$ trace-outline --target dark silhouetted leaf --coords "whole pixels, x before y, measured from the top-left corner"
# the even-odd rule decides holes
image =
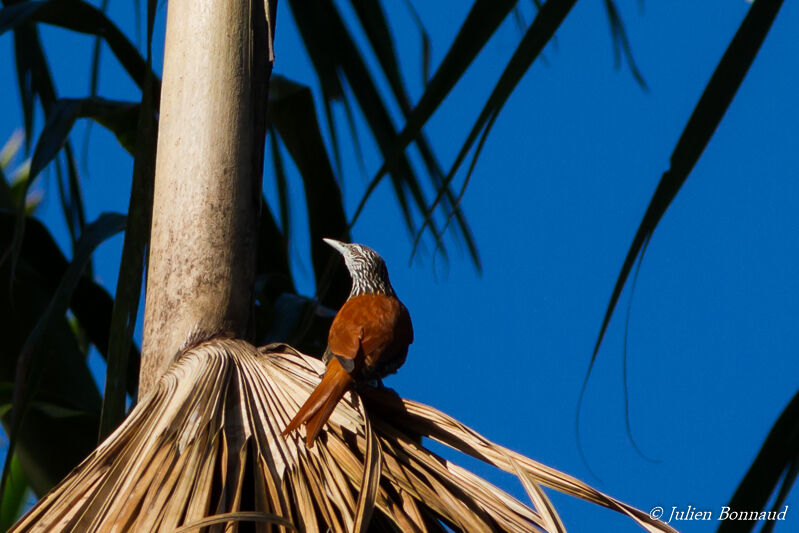
[[[52,101],[47,114],[47,121],[37,142],[27,179],[23,185],[22,196],[26,195],[30,185],[36,177],[57,155],[64,146],[67,165],[65,180],[63,170],[58,160],[56,165],[58,190],[62,208],[73,245],[81,234],[85,221],[77,167],[71,147],[68,142],[69,133],[77,118],[86,117],[92,118],[105,126],[115,133],[122,144],[131,142],[135,136],[130,123],[134,119],[139,106],[131,103],[117,102],[96,98],[87,99],[64,99]],[[24,229],[26,209],[23,203],[18,208],[18,224],[15,241],[8,251],[14,254],[15,262]]]
[[[79,181],[77,166],[71,144],[65,144],[63,154],[66,167],[66,179],[65,179],[59,163],[57,166],[57,180],[60,200],[62,205],[62,212],[66,220],[71,239],[71,243],[73,248],[85,225],[85,211]],[[91,272],[91,264],[89,268]]]
[[[90,81],[90,96],[94,97],[98,95],[99,74],[101,49],[102,41],[98,35],[94,40],[92,55]],[[107,11],[109,0],[102,0],[100,7],[100,9],[104,15]]]
[[[783,411],[769,433],[758,454],[732,498],[729,504],[730,509],[734,511],[764,511],[774,491],[781,485],[780,491],[771,509],[779,509],[796,478],[796,471],[799,460],[799,393],[797,393]],[[718,533],[742,533],[752,531],[759,525],[759,521],[725,520],[719,523]]]
[[[146,63],[134,46],[116,26],[105,15],[101,10],[82,0],[52,0],[48,1],[31,1],[5,7],[0,12],[0,34],[11,29],[15,29],[27,22],[38,22],[50,24],[77,32],[98,36],[104,38],[109,47],[124,68],[139,87],[143,87],[146,70]],[[160,94],[160,84],[156,81],[156,92]],[[26,5],[23,10],[19,5]]]
[[[425,213],[425,220],[420,233],[430,224],[433,212],[446,193],[447,188],[477,139],[481,136],[458,199],[462,198],[482,147],[489,132],[505,103],[519,82],[569,13],[577,0],[551,0],[543,5],[522,39],[491,93],[441,186],[435,199]]]
[[[516,0],[476,0],[450,48],[441,63],[392,147],[384,157],[384,163],[370,183],[351,220],[351,225],[358,218],[369,197],[390,168],[394,167],[406,148],[420,133],[423,126],[437,109],[502,22],[516,4]]]
[[[590,374],[605,332],[626,281],[638,255],[643,255],[655,228],[687,178],[710,140],[755,58],[782,4],[782,0],[758,0],[752,6],[724,54],[693,112],[672,154],[670,168],[663,174],[640,224],[623,264],[611,296],[591,358],[588,374]]]
[[[47,119],[56,99],[55,89],[43,51],[36,26],[29,21],[21,21],[15,16],[16,24],[14,34],[18,81],[22,103],[26,137],[26,147],[30,147],[32,134],[33,106],[34,100],[38,97]],[[56,167],[59,196],[73,245],[84,224],[84,211],[77,170],[71,147],[67,142],[65,149],[65,156],[67,168],[66,181],[61,167]],[[0,264],[10,256],[12,276],[19,254],[19,249],[24,231],[25,217],[27,211],[25,202],[32,179],[30,175],[22,184],[18,209],[18,220],[13,243],[0,258]]]
[[[404,109],[410,110],[410,101],[400,73],[395,47],[385,15],[380,2],[372,0],[349,0],[352,6],[375,54],[396,99]]]
[[[0,35],[13,29],[27,20],[40,9],[43,2],[28,1],[14,4],[4,7],[0,11]]]
[[[431,40],[429,34],[411,1],[412,0],[405,0],[405,3],[417,28],[420,33],[421,43],[421,53],[422,79],[425,85],[426,86],[430,78],[430,68]]]
[[[22,103],[26,140],[26,151],[30,147],[32,136],[33,112],[34,101],[38,97],[46,117],[55,99],[55,90],[41,44],[36,26],[28,23],[22,22],[17,25],[14,32],[14,43],[18,82]],[[31,180],[27,179],[23,182],[19,196],[18,217],[12,244],[0,255],[0,265],[10,258],[11,270],[11,276],[13,277],[23,236],[26,210],[25,205],[25,200]]]
[[[98,441],[101,441],[121,423],[125,415],[126,385],[131,379],[131,372],[138,378],[138,365],[132,369],[129,358],[137,316],[151,228],[154,182],[156,145],[158,136],[156,79],[152,72],[152,36],[156,5],[151,0],[148,4],[147,23],[147,58],[140,110],[138,114],[135,153],[132,184],[124,242],[109,335],[109,349],[105,388]],[[135,401],[138,391],[130,395]]]
[[[334,5],[324,1],[302,2],[290,0],[289,4],[318,75],[326,98],[340,91],[341,85],[339,79],[331,80],[340,72],[346,79],[384,158],[395,142],[396,132],[387,108],[359,51]],[[391,183],[409,232],[415,231],[411,207],[411,201],[422,211],[426,204],[420,184],[405,154],[400,154],[390,169]],[[441,241],[440,235],[435,227],[431,230],[437,242]]]
[[[322,304],[337,309],[346,299],[349,292],[349,275],[338,254],[321,239],[328,237],[349,241],[349,232],[341,196],[321,134],[312,95],[310,89],[275,75],[270,90],[270,104],[268,114],[288,151],[298,168],[303,180],[309,225],[312,261],[317,283],[317,292]]]
[[[37,28],[34,24],[26,23],[20,23],[14,30],[14,44],[18,83],[22,102],[26,139],[26,149],[29,149],[32,142],[33,107],[35,99],[38,98],[46,115],[56,97],[55,90],[49,70],[42,48]],[[0,13],[10,8],[5,7]]]
[[[95,446],[101,401],[99,392],[87,364],[86,354],[77,335],[77,329],[87,335],[103,355],[107,350],[108,323],[111,311],[111,300],[107,293],[83,274],[75,289],[69,305],[80,328],[74,328],[64,315],[55,319],[49,335],[47,364],[40,368],[40,378],[31,398],[35,402],[45,402],[92,415],[84,417],[53,418],[37,409],[29,409],[16,437],[18,456],[35,493],[40,497],[65,475]],[[9,284],[10,264],[0,265],[0,302],[0,335],[3,339],[3,348],[0,352],[0,382],[13,383],[16,374],[17,358],[28,336],[47,309],[68,265],[49,233],[38,220],[28,219],[14,280]],[[11,244],[15,225],[15,213],[0,211],[0,250]],[[12,431],[11,413],[0,418],[7,435]],[[41,437],[58,434],[58,439]]]
[[[395,99],[398,103],[406,119],[411,115],[412,107],[400,73],[395,48],[385,16],[379,2],[359,0],[350,0],[388,81]],[[444,203],[448,210],[452,210],[462,236],[479,271],[480,267],[479,257],[471,233],[461,212],[453,198],[448,185],[445,189]],[[427,170],[436,188],[442,187],[443,173],[432,149],[423,132],[421,130],[415,140]],[[430,52],[424,50],[426,33],[418,17],[410,4],[408,4],[414,17],[421,30],[423,38],[423,55]],[[437,246],[442,244],[439,239]]]
[[[284,238],[276,224],[271,212],[265,200],[262,196],[258,237],[258,254],[256,266],[256,294],[258,299],[273,302],[283,293],[296,293],[290,268]],[[257,338],[263,338],[268,333],[260,328]],[[266,303],[262,300],[261,305]]]
[[[0,208],[8,209],[12,209],[15,205],[13,192],[7,181],[7,179],[3,170],[2,166],[0,166]]]
[[[43,371],[47,364],[45,356],[50,346],[52,331],[59,320],[63,318],[68,308],[72,295],[95,248],[110,237],[124,229],[125,219],[123,215],[105,213],[101,215],[98,219],[87,227],[75,251],[73,259],[46,309],[29,335],[20,353],[17,363],[13,401],[14,408],[11,414],[11,427],[8,432],[9,438],[8,453],[0,486],[1,494],[6,484],[10,460],[13,456],[18,433],[27,412]]]
[[[638,84],[645,90],[647,90],[647,85],[642,75],[635,62],[627,33],[620,15],[616,6],[613,0],[605,0],[605,5],[609,21],[614,52],[616,67],[618,68],[621,62],[621,53],[623,52],[629,66],[630,70]]]
[[[390,116],[339,14],[333,5],[322,0],[315,0],[311,2],[300,2],[289,0],[290,5],[324,91],[327,97],[339,99],[343,97],[344,93],[339,76],[339,72],[346,76],[367,122],[377,141],[381,146],[392,133],[393,129]],[[412,229],[413,223],[407,198],[401,182],[413,173],[406,159],[402,168],[392,183],[408,227]]]
[[[25,497],[29,487],[28,486],[27,478],[17,457],[14,457],[10,463],[10,470],[7,487],[0,502],[0,530],[7,531],[16,521],[22,513],[25,503]]]
[[[601,344],[623,288],[637,259],[642,260],[656,227],[692,170],[714,133],[750,67],[782,4],[782,0],[758,0],[750,9],[715,70],[679,139],[670,159],[670,167],[662,176],[630,246],[619,274],[603,319],[579,396],[575,422],[578,445],[584,460],[581,444],[579,420],[584,396]]]
[[[122,146],[128,151],[132,153],[136,137],[136,122],[139,110],[139,105],[134,103],[114,101],[93,97],[82,99],[62,99],[55,101],[35,148],[31,166],[29,180],[33,180],[53,159],[61,148],[66,143],[69,134],[77,118],[90,118],[104,126],[116,135]]]
[[[103,287],[84,275],[75,288],[69,307],[83,330],[102,357],[107,358],[108,350],[108,339],[113,300]],[[36,219],[28,218],[26,224],[25,238],[22,244],[21,257],[36,273],[39,285],[51,293],[57,288],[68,266],[68,262],[44,225]],[[0,249],[9,246],[13,237],[15,217],[12,213],[0,211]],[[139,352],[133,346],[130,352],[131,366],[134,370],[138,368]],[[135,394],[138,375],[134,372],[128,382],[128,390],[131,395]]]
[[[291,232],[291,212],[288,194],[288,179],[286,174],[277,131],[272,127],[269,131],[270,146],[272,153],[273,167],[276,185],[280,222],[280,229],[283,235],[284,247],[288,253],[288,244]]]

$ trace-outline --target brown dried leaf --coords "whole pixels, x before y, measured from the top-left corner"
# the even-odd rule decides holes
[[[298,432],[285,439],[279,434],[316,385],[324,368],[321,362],[280,344],[257,349],[242,341],[215,339],[185,352],[114,433],[26,515],[11,531],[138,531],[174,533],[198,529],[209,531],[237,531],[240,522],[254,522],[258,531],[360,531],[392,529],[414,532],[441,531],[487,532],[564,531],[563,525],[542,487],[548,487],[629,515],[650,532],[673,532],[671,528],[573,478],[495,444],[437,410],[397,396],[386,388],[349,394],[340,402],[313,449],[307,449]],[[518,476],[536,508],[531,508],[472,473],[432,453],[420,443],[424,435]]]

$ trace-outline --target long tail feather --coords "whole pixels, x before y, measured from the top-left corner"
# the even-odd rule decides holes
[[[303,424],[306,424],[306,444],[309,448],[313,446],[313,442],[334,410],[337,404],[347,390],[353,386],[354,381],[350,374],[343,368],[338,359],[334,357],[328,362],[326,370],[321,382],[304,403],[282,433],[283,437],[298,428]]]

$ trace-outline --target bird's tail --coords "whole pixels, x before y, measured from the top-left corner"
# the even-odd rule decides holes
[[[306,444],[308,448],[313,447],[313,442],[334,410],[337,404],[347,390],[353,386],[354,382],[353,378],[334,356],[328,363],[325,373],[320,383],[301,407],[282,433],[283,437],[306,423]]]

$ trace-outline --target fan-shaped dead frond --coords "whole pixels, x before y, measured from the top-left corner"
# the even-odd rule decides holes
[[[451,528],[457,531],[486,532],[563,531],[564,527],[542,487],[549,487],[629,515],[649,531],[674,531],[667,526],[569,476],[494,444],[436,409],[402,399],[387,389],[348,393],[336,409],[314,447],[308,450],[297,433],[286,439],[279,434],[320,379],[323,364],[282,344],[257,349],[242,341],[216,339],[186,351],[113,434],[20,521],[11,531],[164,531],[237,531],[239,523],[250,522],[256,531],[367,531],[438,532]],[[524,504],[470,472],[430,452],[421,445],[424,435],[520,477],[536,508]]]

